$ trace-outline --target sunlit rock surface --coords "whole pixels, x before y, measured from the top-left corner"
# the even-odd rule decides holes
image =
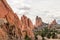
[[[14,12],[11,8],[6,1],[7,0],[0,0],[0,40],[25,40],[25,36],[27,35],[30,39],[31,37],[31,40],[35,40],[35,36],[33,31],[35,28],[36,26],[38,31],[39,30],[47,26],[45,25],[47,25],[49,26],[47,27],[54,25],[58,24],[57,23],[56,20],[53,20],[51,24],[49,24],[49,25],[43,22],[41,18],[37,16],[36,15],[36,20],[34,26],[31,20],[29,19],[31,18],[26,17],[28,16],[22,15],[20,20],[16,13],[14,13]]]

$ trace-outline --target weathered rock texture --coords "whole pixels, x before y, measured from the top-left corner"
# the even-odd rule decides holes
[[[28,18],[24,15],[21,17],[21,21],[16,14],[16,13],[13,12],[13,11],[7,3],[6,0],[0,0],[0,25],[1,27],[0,28],[4,30],[4,31],[1,32],[3,32],[0,36],[1,38],[1,35],[5,36],[5,35],[4,35],[6,31],[6,35],[9,35],[8,36],[9,38],[7,39],[12,40],[21,40],[25,38],[25,35],[27,35],[33,40],[34,36],[34,34],[32,30],[34,29],[34,27],[30,19]],[[4,37],[3,36],[3,38],[4,38]],[[7,38],[8,37],[6,37],[6,38]],[[3,34],[3,33],[4,33],[4,34]]]
[[[57,23],[55,19],[51,22],[51,25],[56,25]]]
[[[15,15],[17,14],[13,12],[13,11],[6,1],[7,0],[0,0],[0,40],[26,40],[24,39],[26,35],[30,38],[32,39],[30,40],[35,40],[35,37],[33,31],[35,27],[40,27],[41,26],[43,25],[42,19],[41,18],[37,16],[36,19],[36,21],[35,26],[33,24],[29,18],[26,17],[28,16],[23,15],[20,20],[17,15]],[[58,24],[57,23],[55,19],[53,22],[52,20],[52,23],[48,26],[54,25]]]
[[[3,30],[4,28],[4,30],[7,34],[9,38],[14,39],[13,36],[17,38],[16,40],[20,40],[21,36],[21,24],[19,19],[17,15],[15,14],[7,3],[6,0],[0,0],[0,24],[2,25],[0,25]],[[5,35],[3,34],[2,34],[3,36]],[[6,21],[5,22],[5,20],[6,20]],[[6,22],[7,22],[7,23],[6,24]],[[14,32],[14,33],[13,34],[13,32]],[[1,35],[0,34],[0,36],[1,36]]]
[[[21,17],[22,25],[22,34],[23,40],[27,34],[32,40],[34,40],[34,35],[33,31],[32,31],[34,27],[30,19],[28,18],[24,15]]]
[[[6,32],[2,29],[0,27],[0,40],[8,40],[8,36]]]
[[[35,27],[39,27],[43,25],[42,19],[40,17],[36,16],[36,20]]]
[[[48,25],[49,28],[55,26],[53,25],[57,25],[57,23],[55,19]]]

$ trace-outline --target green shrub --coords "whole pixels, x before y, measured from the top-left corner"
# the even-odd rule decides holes
[[[25,39],[26,40],[31,40],[31,38],[29,38],[26,34]]]

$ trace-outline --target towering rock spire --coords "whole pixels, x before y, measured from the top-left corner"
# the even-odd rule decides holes
[[[21,17],[22,25],[22,38],[24,39],[27,34],[32,40],[34,39],[34,34],[32,30],[34,29],[34,27],[30,19],[28,18],[24,15]]]
[[[56,25],[57,23],[55,19],[51,22],[52,25]]]
[[[31,20],[28,18],[28,26],[31,27],[29,28],[33,30],[34,28],[34,26]]]
[[[22,24],[23,24],[32,29],[34,28],[33,24],[29,18],[27,18],[24,14],[21,18]]]
[[[34,34],[32,30],[33,30],[33,28],[34,27],[33,24],[30,19],[26,17],[24,14],[21,18],[21,21],[18,17],[13,11],[10,6],[8,5],[8,3],[6,2],[6,0],[0,0],[0,18],[1,18],[7,21],[8,25],[7,24],[4,24],[4,22],[2,23],[3,25],[2,25],[2,29],[4,29],[4,31],[2,31],[3,33],[6,32],[7,34],[9,34],[8,36],[10,35],[12,39],[12,36],[10,34],[12,34],[15,35],[17,37],[18,37],[17,40],[21,40],[20,38],[21,38],[21,36],[23,36],[23,39],[25,37],[26,33],[30,38],[32,38],[32,40],[33,40],[34,37]],[[5,36],[4,34],[2,34],[3,36]],[[1,37],[1,34],[0,37]],[[12,32],[12,31],[14,31]],[[9,34],[10,33],[10,34]],[[13,34],[14,33],[14,34]]]
[[[35,27],[38,27],[43,25],[42,19],[40,17],[36,16],[36,20]]]
[[[47,26],[51,27],[57,24],[56,20],[55,19]]]

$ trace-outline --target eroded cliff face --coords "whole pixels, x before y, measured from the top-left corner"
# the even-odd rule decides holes
[[[28,25],[31,30],[33,30],[35,28],[31,20],[28,18]]]
[[[1,27],[0,28],[4,30],[4,31],[1,32],[5,33],[4,32],[8,33],[5,35],[8,35],[9,38],[8,39],[10,38],[11,39],[17,38],[15,39],[20,40],[21,36],[21,23],[17,15],[15,14],[7,3],[6,0],[0,0],[0,22],[1,26],[0,24]],[[2,34],[3,35],[4,37],[4,34]],[[1,22],[1,20],[2,20],[2,21]],[[1,36],[1,35],[0,34],[0,36]]]
[[[32,31],[34,26],[33,25],[30,19],[28,18],[24,15],[21,17],[22,25],[22,34],[23,40],[27,34],[31,39],[32,40],[34,40],[34,35],[33,31]]]
[[[9,12],[9,10],[13,12],[9,5],[7,4],[6,0],[0,0],[0,18],[4,18],[6,14],[7,15]]]
[[[0,28],[1,28],[1,35],[0,35],[0,38],[1,36],[5,36],[5,32],[7,36],[9,36],[5,38],[11,39],[10,40],[23,40],[25,38],[25,35],[28,35],[29,37],[32,38],[32,40],[34,39],[32,37],[34,37],[34,34],[32,30],[33,30],[33,27],[34,27],[33,24],[30,19],[26,17],[25,15],[24,15],[21,17],[21,20],[18,18],[18,16],[16,15],[16,13],[13,12],[13,10],[10,8],[10,6],[7,4],[6,0],[0,0],[0,25],[1,27]],[[3,32],[3,33],[2,33]],[[4,37],[3,37],[4,38]],[[9,37],[9,38],[8,37]]]
[[[40,17],[36,16],[36,22],[35,20],[36,24],[35,22],[35,27],[39,27],[43,25],[42,19]]]
[[[4,0],[0,0],[0,18],[6,17],[4,16],[8,13],[4,4]]]

